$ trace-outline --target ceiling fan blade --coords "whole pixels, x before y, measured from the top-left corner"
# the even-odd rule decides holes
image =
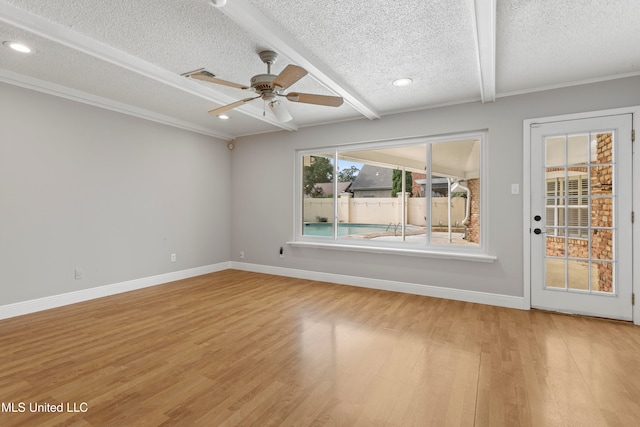
[[[209,72],[204,69],[200,69],[182,74],[183,76],[218,84],[226,86],[245,90],[250,88],[250,87],[243,85],[219,79],[215,77],[215,75]]]
[[[334,96],[327,96],[323,95],[302,93],[293,92],[287,94],[286,97],[289,101],[320,105],[327,106],[338,107],[342,105],[344,101],[342,97]]]
[[[295,83],[306,75],[307,71],[303,68],[295,65],[289,64],[274,80],[272,83],[273,86],[279,86],[282,90],[286,89]]]
[[[250,101],[261,97],[262,96],[258,96],[256,97],[246,98],[227,105],[209,111],[209,114],[216,115],[220,114],[226,111],[230,110]]]

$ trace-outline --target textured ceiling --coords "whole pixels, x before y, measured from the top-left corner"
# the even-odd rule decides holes
[[[22,41],[36,50],[24,56],[0,47],[0,81],[21,85],[228,139],[239,136],[367,117],[373,120],[392,113],[472,101],[492,102],[495,97],[587,82],[640,74],[640,32],[636,28],[640,18],[640,0],[406,0],[394,2],[378,0],[327,0],[323,1],[229,0],[223,8],[212,7],[207,0],[54,0],[0,0],[0,41]],[[308,69],[309,75],[291,87],[291,91],[344,96],[346,103],[337,108],[286,102],[294,121],[281,124],[265,109],[262,101],[253,101],[230,112],[231,120],[221,121],[206,111],[252,95],[245,91],[180,77],[181,73],[204,67],[222,79],[247,85],[253,75],[267,72],[257,53],[268,48],[281,54],[271,72],[277,74],[290,62]],[[413,86],[397,88],[390,83],[401,76],[414,79]]]
[[[640,0],[499,0],[497,4],[497,89],[499,93],[506,94],[530,91],[534,89],[567,85],[576,82],[584,82],[640,73],[640,32],[637,27],[640,17]]]
[[[381,113],[421,108],[426,104],[446,103],[453,99],[479,99],[478,84],[479,80],[475,46],[473,0],[427,0],[390,2],[386,0],[301,2],[286,2],[274,0],[252,0],[251,3],[257,7],[271,20],[278,21],[286,32],[301,43],[321,61],[342,77],[345,83]],[[392,80],[405,76],[413,78],[416,84],[402,89],[392,86]]]

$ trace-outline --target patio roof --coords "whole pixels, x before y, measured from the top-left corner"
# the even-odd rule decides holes
[[[470,179],[479,177],[480,153],[480,140],[476,139],[438,143],[432,144],[432,168],[431,172],[432,176],[447,177],[462,179]],[[340,159],[395,169],[404,167],[408,172],[426,173],[426,145],[412,145],[380,149],[349,151],[340,153]]]

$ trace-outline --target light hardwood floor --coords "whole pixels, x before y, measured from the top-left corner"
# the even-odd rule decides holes
[[[0,395],[5,411],[0,413],[0,426],[158,426],[162,425],[221,426],[638,426],[640,418],[640,328],[626,323],[532,311],[524,311],[230,270],[132,292],[0,321]],[[68,405],[87,412],[31,413],[29,404]],[[24,403],[25,412],[6,412],[12,402],[16,411]]]

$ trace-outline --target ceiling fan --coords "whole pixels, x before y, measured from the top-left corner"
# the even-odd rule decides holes
[[[319,105],[337,107],[343,104],[343,97],[293,92],[284,94],[285,90],[305,76],[308,72],[301,67],[290,64],[278,75],[271,74],[271,67],[276,61],[279,55],[272,51],[263,51],[258,54],[267,67],[267,73],[253,76],[250,81],[250,86],[243,85],[219,79],[213,74],[203,68],[182,74],[183,76],[235,88],[245,90],[251,90],[257,93],[257,96],[246,98],[210,111],[210,114],[217,115],[242,105],[247,102],[260,98],[267,102],[269,107],[279,121],[284,122],[293,119],[286,108],[276,97],[283,97],[292,102],[298,102]]]

